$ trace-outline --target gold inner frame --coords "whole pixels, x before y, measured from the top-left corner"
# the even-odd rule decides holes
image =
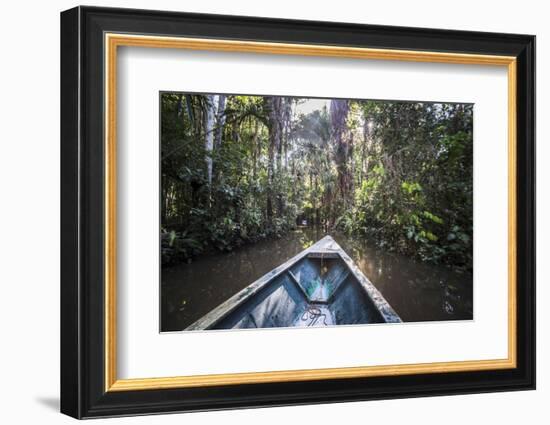
[[[491,370],[515,368],[517,364],[516,341],[517,230],[516,148],[516,58],[511,56],[501,56],[349,47],[208,39],[168,37],[106,33],[104,41],[105,51],[105,131],[105,243],[105,391],[122,391],[279,382],[417,374]],[[146,378],[118,379],[116,369],[117,356],[116,293],[116,207],[116,183],[117,49],[120,46],[239,52],[384,60],[502,66],[507,68],[508,76],[508,357],[503,359],[425,363],[297,370]]]

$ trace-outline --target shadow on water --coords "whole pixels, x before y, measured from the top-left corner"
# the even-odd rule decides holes
[[[162,303],[161,314],[163,331],[182,330],[252,282],[328,234],[318,229],[305,228],[294,231],[278,239],[265,240],[230,253],[208,255],[196,259],[193,263],[164,268],[162,272]],[[329,233],[352,258],[363,272],[380,291],[404,321],[431,321],[472,319],[473,280],[471,274],[454,272],[444,267],[420,263],[407,257],[382,251],[369,246],[365,240],[354,238],[335,232]]]

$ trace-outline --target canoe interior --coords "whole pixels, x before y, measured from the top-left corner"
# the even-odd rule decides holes
[[[233,310],[209,327],[211,329],[257,328],[308,326],[323,326],[380,323],[385,322],[383,317],[345,262],[337,253],[330,255],[312,252],[272,279],[253,296],[247,298]]]

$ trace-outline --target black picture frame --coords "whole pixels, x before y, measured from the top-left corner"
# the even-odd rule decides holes
[[[489,33],[321,22],[124,9],[77,7],[61,13],[61,412],[76,418],[82,418],[288,405],[535,389],[535,37],[530,35]],[[517,367],[512,369],[288,382],[111,392],[105,392],[104,289],[104,202],[105,173],[103,136],[104,132],[104,32],[130,33],[207,38],[406,50],[515,56],[517,60]]]

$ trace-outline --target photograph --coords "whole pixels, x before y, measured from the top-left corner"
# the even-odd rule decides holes
[[[56,226],[34,226],[58,234],[26,240],[21,232],[30,226],[10,223],[25,254],[14,282],[29,265],[29,248],[44,242],[34,271],[55,270],[60,288],[54,292],[37,277],[45,296],[34,297],[43,325],[30,342],[29,354],[46,339],[58,344],[37,372],[35,417],[43,417],[46,409],[79,419],[199,412],[200,418],[238,409],[293,408],[287,417],[317,420],[318,411],[328,424],[342,419],[342,410],[368,405],[368,419],[394,422],[411,419],[410,409],[386,409],[404,399],[433,398],[432,416],[439,421],[449,412],[445,397],[463,405],[452,412],[471,412],[488,403],[507,421],[538,413],[543,394],[537,387],[537,277],[537,223],[536,170],[537,45],[548,26],[531,6],[500,11],[496,21],[488,9],[475,14],[467,7],[430,17],[406,7],[389,7],[387,14],[352,4],[310,8],[293,1],[289,8],[259,16],[258,11],[218,2],[220,7],[200,7],[195,10],[160,10],[78,5],[62,11],[56,25],[38,13],[44,47],[16,57],[31,64],[59,57],[58,67],[46,67],[43,80],[22,97],[20,80],[14,78],[15,111],[26,111],[40,86],[40,99],[55,99],[58,88],[60,108],[40,108],[36,151],[24,143],[6,143],[24,148],[19,155],[8,155],[15,171],[30,178],[8,186],[30,205],[13,202],[19,215],[32,215],[51,198]],[[30,322],[7,327],[16,334],[35,325],[14,301],[11,316]],[[18,140],[32,115],[15,113],[14,135],[5,140]],[[57,194],[33,190],[50,172]],[[14,403],[14,414],[31,412],[27,395]],[[522,391],[520,403],[501,403],[510,391]],[[60,149],[44,144],[48,131],[60,139]],[[240,425],[245,416],[257,423],[252,411],[234,416]],[[58,260],[52,257],[51,240],[59,242]],[[20,158],[41,164],[22,168]],[[45,170],[37,181],[28,170]],[[21,376],[14,374],[12,387],[20,387]],[[422,419],[426,409],[412,401]],[[330,414],[330,402],[342,406]]]
[[[161,332],[178,331],[353,325],[473,319],[473,104],[198,93],[160,92],[160,182]]]

